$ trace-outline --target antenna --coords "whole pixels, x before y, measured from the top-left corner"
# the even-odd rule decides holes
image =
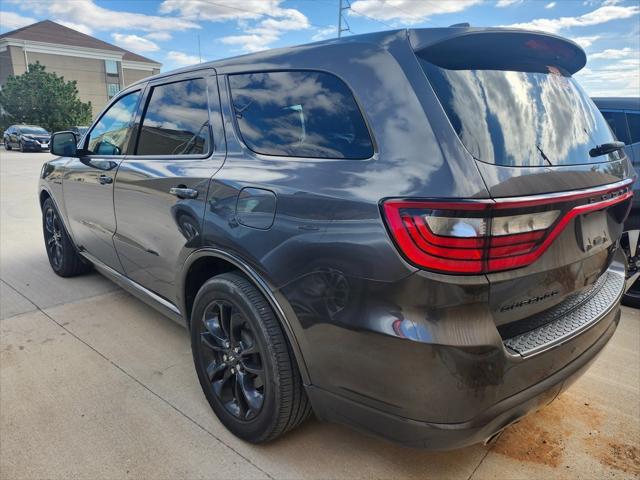
[[[343,0],[339,0],[338,25],[338,38],[341,38],[342,32],[351,32],[350,27],[343,12],[351,8],[350,0],[345,0],[347,6],[343,6]],[[343,21],[347,28],[342,28]]]
[[[199,59],[199,63],[202,63],[201,51],[200,36],[198,32],[197,36],[198,42],[198,49]]]

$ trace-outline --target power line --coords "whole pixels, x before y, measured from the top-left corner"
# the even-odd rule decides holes
[[[364,17],[365,18],[387,26],[389,28],[394,29],[398,27],[396,27],[385,22],[369,16],[360,12],[356,10],[351,9],[351,5],[346,9],[348,9],[352,11],[355,15]],[[342,1],[339,2],[342,3]]]

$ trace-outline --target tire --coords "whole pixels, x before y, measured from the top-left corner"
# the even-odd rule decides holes
[[[621,303],[626,306],[633,308],[640,309],[640,292],[631,292],[631,288],[623,295]]]
[[[13,150],[12,149],[10,145],[10,142],[6,141],[4,143],[5,150],[9,151]]]
[[[221,422],[236,436],[251,443],[261,443],[273,440],[299,425],[310,415],[311,409],[293,353],[278,320],[266,300],[253,284],[238,273],[225,273],[212,278],[201,287],[195,299],[191,317],[191,342],[195,367],[203,391],[210,405]]]
[[[77,251],[64,227],[62,221],[52,200],[49,198],[44,201],[42,209],[43,232],[46,250],[50,265],[54,272],[61,277],[73,277],[88,272],[91,268],[91,264],[82,258]]]
[[[636,275],[636,280],[629,286],[623,295],[621,303],[626,306],[634,308],[640,308],[640,278],[638,274],[640,267],[640,242],[638,242],[639,234],[638,230],[630,230],[624,232],[620,242],[622,248],[627,258],[627,279]]]
[[[19,142],[19,151],[23,153],[25,152],[25,150],[24,146],[22,142]]]

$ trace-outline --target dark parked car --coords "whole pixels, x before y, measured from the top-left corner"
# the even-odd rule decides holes
[[[73,126],[68,130],[76,134],[76,136],[80,139],[87,132],[89,127],[85,126]]]
[[[625,259],[617,244],[632,198],[633,168],[598,110],[571,76],[586,64],[585,53],[577,44],[554,35],[513,30],[458,27],[391,31],[242,56],[157,75],[130,86],[113,99],[79,145],[74,133],[55,133],[52,150],[61,157],[44,165],[40,185],[44,235],[51,266],[60,276],[73,276],[94,267],[190,330],[195,367],[206,398],[221,421],[236,435],[253,443],[272,440],[302,422],[313,410],[319,418],[345,423],[407,445],[444,449],[485,441],[527,413],[550,402],[585,370],[616,330],[625,278]]]
[[[594,104],[599,108],[618,140],[624,142],[626,154],[632,162],[637,176],[640,172],[640,97],[613,97],[611,98],[593,98]],[[625,231],[621,240],[622,247],[628,253],[627,290],[622,300],[623,304],[640,309],[640,242],[638,241],[640,233],[640,193],[637,188],[640,183],[636,182],[634,186],[634,199],[632,205],[632,209],[625,225]]]
[[[12,125],[4,132],[3,139],[4,146],[6,150],[11,150],[15,148],[21,151],[33,150],[34,151],[49,150],[50,134],[42,127],[31,125]]]

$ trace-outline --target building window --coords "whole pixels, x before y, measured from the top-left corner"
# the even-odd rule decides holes
[[[112,60],[105,60],[105,69],[107,74],[113,74],[118,75],[118,66],[116,61]]]
[[[120,85],[116,83],[108,83],[107,85],[107,89],[108,97],[111,98],[115,96],[118,92],[120,89]]]

